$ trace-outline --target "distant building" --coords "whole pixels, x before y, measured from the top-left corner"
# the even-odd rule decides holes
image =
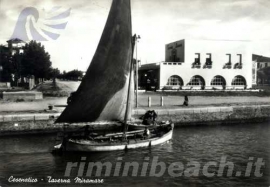
[[[252,68],[257,65],[252,60],[251,43],[247,41],[231,41],[209,40],[187,40],[185,39],[165,45],[165,62],[162,62],[142,65],[139,70],[139,87],[147,89],[240,89],[251,88],[252,84],[256,83],[256,75],[252,76]]]
[[[22,78],[17,77],[17,79],[16,81],[14,69],[19,68],[13,65],[17,63],[12,63],[16,60],[14,57],[15,54],[20,54],[24,52],[23,49],[24,45],[25,47],[26,42],[17,38],[15,38],[13,39],[8,40],[6,45],[0,45],[0,82],[2,82],[1,86],[2,85],[6,85],[6,84],[10,85],[10,81],[14,86],[14,82],[19,82],[22,80],[17,80]]]
[[[252,59],[253,61],[257,62],[257,66],[258,70],[266,67],[270,67],[270,57],[266,57],[261,55],[253,54]]]
[[[264,70],[269,67],[270,67],[270,58],[268,57],[263,56],[254,54],[253,57],[253,61],[257,63],[257,73],[256,82],[258,85],[265,84],[263,85],[267,84],[270,84],[270,75],[265,71]]]
[[[16,38],[12,39],[11,39],[7,41],[8,45],[8,48],[11,55],[14,55],[16,53],[23,53],[23,48],[26,43],[26,42],[23,41],[23,40]]]

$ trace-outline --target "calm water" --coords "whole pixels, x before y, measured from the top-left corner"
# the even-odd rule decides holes
[[[66,154],[61,156],[52,155],[49,151],[54,144],[55,135],[31,136],[22,136],[4,137],[0,138],[1,145],[0,156],[0,186],[68,186],[65,184],[48,184],[46,180],[48,175],[54,178],[64,178],[67,162],[80,162],[82,157],[86,157],[87,162],[111,162],[114,170],[116,162],[137,162],[141,165],[146,162],[145,158],[149,157],[151,164],[154,157],[158,158],[158,162],[164,162],[168,167],[170,163],[181,162],[186,170],[188,161],[197,161],[201,166],[210,161],[214,161],[220,163],[221,157],[226,157],[227,162],[234,162],[234,168],[233,175],[227,177],[226,169],[222,176],[208,177],[202,174],[202,168],[197,175],[189,177],[185,175],[177,177],[172,177],[167,171],[160,177],[150,177],[148,171],[146,177],[132,177],[130,172],[127,177],[91,177],[105,180],[102,185],[113,186],[214,186],[270,186],[270,125],[266,123],[260,124],[254,124],[227,126],[215,126],[193,127],[179,128],[175,129],[173,140],[171,143],[149,149],[132,150],[127,152],[93,153],[84,154],[80,153],[74,154]],[[245,177],[244,174],[236,177],[235,170],[245,172],[249,157],[253,157],[253,163],[259,158],[263,159],[265,163],[260,172],[264,174],[261,178],[254,176],[254,166],[249,177]],[[14,184],[7,181],[10,176],[21,178],[38,178],[39,183],[29,184],[16,183]],[[78,174],[78,168],[73,169],[69,178],[73,180]],[[212,167],[208,170],[217,174],[217,168]],[[124,161],[117,161],[117,158],[122,158]],[[73,182],[69,186],[76,186]],[[156,173],[161,169],[157,167]],[[83,177],[87,179],[85,172]],[[89,184],[84,185],[89,187]]]

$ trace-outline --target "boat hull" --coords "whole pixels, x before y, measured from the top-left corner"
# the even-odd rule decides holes
[[[142,148],[149,147],[166,143],[170,140],[172,139],[173,129],[173,128],[165,134],[160,137],[158,137],[150,139],[142,140],[138,140],[137,142],[131,143],[126,142],[118,143],[110,143],[99,145],[94,145],[88,144],[85,142],[78,142],[70,140],[67,141],[65,147],[65,151],[80,152],[104,152],[113,151],[124,150]]]
[[[129,124],[128,128],[131,130],[141,130],[146,128],[151,129],[155,128],[157,126],[153,125],[150,125],[136,124],[137,125],[133,124]]]

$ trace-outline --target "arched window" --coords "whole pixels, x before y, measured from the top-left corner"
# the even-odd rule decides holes
[[[201,76],[195,75],[197,76],[193,76],[188,84],[190,86],[204,86],[205,85],[205,81]]]
[[[237,76],[233,79],[232,84],[232,85],[237,86],[242,86],[240,85],[245,86],[246,85],[246,81],[244,77],[242,76]]]
[[[171,76],[168,80],[167,85],[172,86],[183,86],[183,82],[182,78],[176,75]]]
[[[225,86],[226,85],[226,81],[225,81],[224,77],[220,76],[216,76],[212,79],[211,84],[211,86]]]

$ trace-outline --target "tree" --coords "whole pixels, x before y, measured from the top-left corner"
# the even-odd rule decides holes
[[[53,83],[55,83],[56,76],[57,78],[60,74],[60,70],[57,68],[50,68],[49,77],[50,79],[51,77],[53,79]]]
[[[11,64],[12,59],[11,54],[10,56],[8,48],[2,45],[0,45],[0,83],[1,81],[6,82],[10,82],[11,80],[11,74],[13,70],[12,67],[12,62]]]
[[[58,78],[68,80],[80,80],[83,76],[83,72],[78,70],[73,70],[68,72],[64,71],[63,74],[58,75]]]
[[[22,76],[23,76],[27,77],[33,75],[35,76],[36,80],[40,78],[43,79],[48,77],[50,73],[51,69],[51,65],[50,56],[45,50],[44,46],[39,43],[35,41],[30,41],[29,43],[25,45],[23,49],[25,53],[21,54],[21,70]]]
[[[82,71],[76,70],[74,70],[67,73],[67,79],[72,80],[78,80],[78,79],[82,78],[83,75]]]
[[[12,55],[11,65],[12,63],[12,72],[14,75],[15,86],[16,85],[18,85],[18,79],[22,77],[22,54],[20,54],[16,53],[16,55],[15,53],[13,57]],[[23,78],[22,81],[24,80]]]

